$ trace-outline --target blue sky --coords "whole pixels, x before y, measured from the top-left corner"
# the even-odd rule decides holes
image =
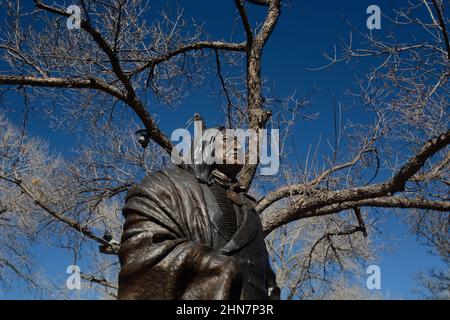
[[[348,38],[349,28],[344,19],[351,21],[356,27],[364,29],[367,17],[366,8],[373,3],[379,5],[382,11],[390,11],[392,6],[405,5],[406,1],[383,0],[369,1],[362,0],[332,1],[294,1],[291,7],[284,8],[278,24],[268,43],[263,56],[263,75],[276,85],[278,96],[284,96],[296,92],[300,95],[309,93],[315,88],[320,89],[313,97],[313,104],[307,109],[313,113],[319,112],[319,118],[315,121],[301,121],[296,128],[298,152],[306,150],[309,144],[316,144],[320,135],[324,137],[333,135],[333,99],[339,101],[344,99],[343,92],[353,87],[355,75],[361,75],[368,70],[369,62],[364,61],[354,64],[340,64],[328,70],[310,72],[306,68],[321,66],[327,63],[321,54],[325,52],[332,53],[333,45],[339,43],[339,37]],[[411,290],[414,286],[413,279],[414,274],[427,268],[443,265],[438,258],[429,255],[424,247],[409,234],[406,226],[392,215],[380,228],[388,240],[387,245],[393,249],[381,252],[377,264],[381,267],[382,277],[382,291],[387,298],[415,298]],[[185,7],[185,15],[194,17],[199,22],[205,21],[204,27],[210,34],[211,39],[229,39],[230,30],[235,26],[241,27],[240,23],[233,23],[236,16],[233,1],[214,1],[197,0],[178,2]],[[216,113],[219,104],[216,99],[209,96],[207,87],[193,93],[174,111],[168,111],[160,106],[153,106],[152,112],[160,113],[160,127],[167,133],[178,127],[183,127],[188,119],[196,112],[200,112],[209,125],[218,125],[223,116]],[[41,246],[34,249],[42,268],[52,277],[65,279],[65,269],[72,259],[64,251]],[[65,154],[75,142],[72,138],[51,130],[46,122],[37,116],[33,116],[30,122],[30,131],[48,141],[53,149]],[[30,297],[20,284],[8,293],[0,293],[0,298],[22,299]],[[365,122],[371,117],[362,110],[353,109],[351,115],[344,114],[344,120],[348,117],[354,121]],[[17,106],[16,112],[8,114],[17,122],[21,116],[22,100],[16,97],[11,99]],[[263,9],[257,8],[253,18],[258,19]],[[240,34],[236,34],[236,40],[241,40]],[[383,28],[378,33],[387,32]],[[153,1],[158,8],[159,2]]]

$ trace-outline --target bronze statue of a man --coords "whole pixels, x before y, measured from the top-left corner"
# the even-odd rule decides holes
[[[279,299],[279,289],[276,284],[275,276],[270,266],[260,219],[254,208],[254,200],[243,191],[236,178],[243,165],[235,157],[239,145],[234,142],[232,148],[217,148],[218,156],[225,160],[225,164],[206,164],[186,165],[182,168],[163,170],[145,178],[140,184],[129,191],[123,213],[126,218],[119,253],[121,268],[119,276],[119,299]],[[222,131],[210,129],[206,131],[199,150],[193,149],[194,154],[201,152],[209,145],[216,142],[217,133]],[[217,141],[219,145],[229,145],[225,137],[224,141]]]

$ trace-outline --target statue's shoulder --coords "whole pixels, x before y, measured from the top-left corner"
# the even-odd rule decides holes
[[[153,173],[146,176],[142,182],[142,184],[147,184],[151,185],[157,183],[168,182],[169,179],[173,183],[177,184],[182,183],[197,184],[198,182],[194,175],[190,172],[186,170],[176,167],[178,168],[171,168],[159,170]]]
[[[172,179],[176,179],[178,180],[181,178],[188,181],[193,182],[197,182],[197,180],[194,175],[190,172],[181,168],[175,167],[177,168],[170,168],[157,171],[157,173],[164,175]]]
[[[127,199],[136,196],[142,196],[147,197],[151,195],[157,195],[162,193],[173,193],[185,189],[187,184],[191,188],[195,188],[195,185],[198,184],[197,179],[188,171],[178,168],[170,168],[153,172],[144,177],[144,179],[139,183],[130,188],[127,194]]]

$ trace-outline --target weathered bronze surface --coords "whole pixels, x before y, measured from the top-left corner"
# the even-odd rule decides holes
[[[279,290],[276,285],[275,276],[269,264],[261,223],[251,200],[228,179],[222,179],[223,175],[212,167],[202,166],[186,166],[186,169],[179,168],[161,171],[145,178],[140,184],[129,191],[123,213],[126,219],[119,252],[121,267],[119,278],[119,299],[279,299]]]

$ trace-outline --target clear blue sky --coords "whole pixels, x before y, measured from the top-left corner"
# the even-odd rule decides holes
[[[263,74],[276,84],[279,96],[283,96],[296,91],[301,95],[310,92],[314,88],[320,88],[319,93],[314,95],[313,104],[309,109],[312,113],[320,112],[319,120],[308,122],[302,121],[296,128],[297,144],[302,152],[310,144],[316,145],[320,135],[329,137],[333,132],[332,104],[334,96],[338,101],[344,98],[342,93],[353,86],[355,74],[364,74],[368,67],[367,63],[363,61],[355,65],[340,64],[329,70],[317,72],[307,71],[306,67],[323,66],[326,62],[322,55],[325,51],[331,54],[334,44],[339,42],[339,37],[348,38],[348,27],[343,17],[359,28],[364,29],[367,17],[366,8],[373,3],[379,5],[382,11],[389,11],[391,7],[406,3],[406,1],[383,0],[369,1],[364,0],[330,1],[294,1],[292,6],[284,9],[276,29],[272,35],[264,53]],[[382,231],[390,241],[386,244],[393,248],[393,252],[384,251],[380,254],[378,264],[381,268],[382,276],[382,290],[386,297],[403,298],[412,298],[413,276],[417,271],[442,264],[438,258],[428,255],[425,248],[409,234],[406,226],[398,222],[394,216],[382,225]],[[185,9],[186,16],[191,16],[200,22],[205,21],[204,29],[210,33],[211,39],[228,39],[236,16],[233,1],[229,0],[225,1],[195,0],[196,1],[178,1]],[[217,124],[223,116],[215,114],[218,104],[217,100],[209,97],[207,88],[196,92],[186,99],[176,111],[170,112],[155,105],[153,110],[161,115],[161,127],[166,133],[185,125],[186,121],[196,112],[200,112],[206,119],[209,125]],[[63,250],[51,249],[42,246],[34,250],[42,267],[48,274],[57,279],[66,279],[65,269],[72,259]],[[66,152],[73,143],[72,138],[51,131],[46,123],[36,118],[30,124],[30,131],[49,141],[54,150]],[[12,292],[0,293],[0,298],[29,298],[29,294],[19,285]],[[369,116],[361,111],[355,110],[351,113],[351,120],[363,122],[368,120]],[[11,115],[13,119],[20,119],[21,100],[17,98],[18,112]],[[159,1],[153,1],[157,7]],[[385,29],[376,32],[383,33]]]

